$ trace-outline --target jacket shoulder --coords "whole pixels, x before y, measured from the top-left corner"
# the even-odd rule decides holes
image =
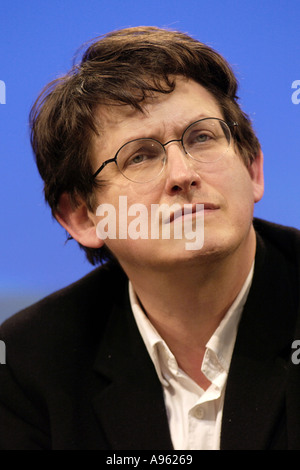
[[[294,263],[297,257],[300,261],[300,230],[294,227],[286,226],[256,218],[255,218],[253,222],[254,227],[257,234],[260,237],[267,243],[270,243],[275,246],[290,259],[292,259]]]
[[[7,355],[7,362],[13,363],[15,358],[22,352],[24,361],[26,357],[32,362],[34,355],[36,361],[37,350],[42,348],[45,354],[61,355],[64,350],[74,351],[90,341],[91,344],[94,336],[99,335],[105,326],[107,319],[115,301],[115,292],[125,288],[127,284],[125,275],[120,267],[108,264],[97,268],[81,279],[64,288],[53,293],[5,320],[0,327],[0,339],[5,342]]]

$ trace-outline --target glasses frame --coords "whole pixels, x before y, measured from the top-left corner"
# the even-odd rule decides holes
[[[103,162],[93,175],[93,179],[97,177],[102,170],[110,163],[115,163],[118,169],[122,176],[131,181],[135,183],[146,183],[155,179],[161,174],[164,169],[166,161],[167,155],[165,147],[169,144],[173,142],[180,142],[184,151],[186,155],[195,160],[201,162],[201,161],[194,158],[190,153],[186,151],[183,141],[186,133],[191,127],[200,122],[213,119],[218,121],[224,124],[228,127],[230,139],[228,147],[230,146],[232,139],[232,133],[230,129],[231,126],[236,126],[239,124],[236,122],[228,123],[224,120],[220,118],[211,117],[207,117],[198,120],[188,125],[183,132],[180,139],[172,139],[167,142],[163,144],[156,139],[152,138],[139,138],[131,140],[122,145],[118,150],[113,158],[108,159]],[[160,172],[153,178],[147,181],[140,182],[132,180],[122,173],[118,165],[117,158],[120,152],[126,145],[141,140],[150,140],[155,142],[159,144],[163,148],[165,155],[162,168]],[[204,163],[210,163],[209,161]]]

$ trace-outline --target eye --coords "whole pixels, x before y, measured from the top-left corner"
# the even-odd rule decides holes
[[[196,132],[195,135],[192,135],[190,140],[191,140],[190,144],[197,143],[204,143],[208,141],[212,138],[210,134],[203,132],[205,131],[198,131],[200,132]]]
[[[219,130],[219,123],[214,123],[213,120],[204,120],[194,124],[189,128],[187,130],[184,136],[184,144],[188,146],[206,146],[215,143],[218,138]]]
[[[199,127],[192,128],[187,134],[185,137],[189,145],[194,145],[198,144],[207,143],[216,139],[216,136],[215,129],[205,128],[203,126]]]
[[[127,162],[127,165],[134,165],[139,164],[148,160],[149,159],[153,158],[153,156],[146,155],[144,152],[144,154],[140,153],[140,154],[130,157]]]
[[[150,164],[158,158],[158,154],[155,152],[141,149],[140,151],[134,153],[133,155],[127,156],[126,160],[123,163],[124,167],[131,167]]]
[[[118,157],[118,164],[121,170],[123,171],[130,168],[131,169],[137,168],[144,167],[151,165],[155,162],[160,159],[161,154],[160,149],[155,145],[143,145],[138,148],[134,148],[131,144],[123,148]]]

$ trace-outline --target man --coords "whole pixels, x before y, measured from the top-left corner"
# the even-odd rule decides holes
[[[0,445],[2,449],[104,449],[108,450],[279,449],[300,449],[299,369],[292,359],[292,346],[299,336],[299,231],[252,219],[254,205],[263,195],[263,156],[250,122],[238,105],[236,80],[227,62],[213,50],[184,34],[146,26],[113,32],[95,41],[84,54],[80,64],[48,86],[39,97],[31,113],[32,143],[38,167],[45,184],[45,197],[58,221],[85,251],[92,264],[105,262],[83,279],[17,314],[2,325],[1,338],[6,344],[7,364],[1,366],[1,430]],[[201,232],[203,236],[197,246],[186,245]],[[114,208],[113,217],[106,217],[109,207]],[[151,216],[153,207],[157,209],[156,218]]]

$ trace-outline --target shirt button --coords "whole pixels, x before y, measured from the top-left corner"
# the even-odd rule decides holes
[[[195,410],[195,417],[198,419],[202,419],[204,415],[204,411],[203,408],[199,407],[198,406]]]

